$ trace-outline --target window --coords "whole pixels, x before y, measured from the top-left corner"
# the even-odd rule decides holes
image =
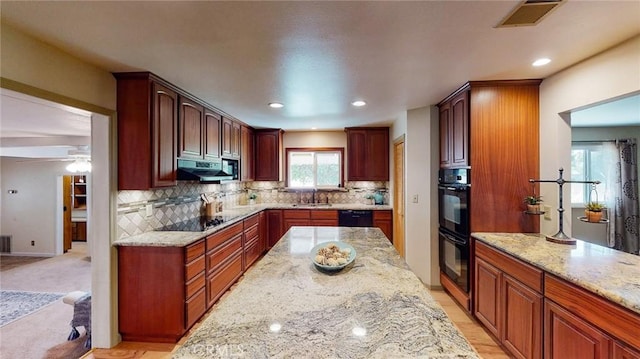
[[[606,200],[605,196],[608,188],[613,185],[610,178],[612,167],[612,160],[605,146],[602,142],[586,142],[582,143],[573,143],[571,153],[571,180],[578,181],[598,181],[602,182],[595,187],[598,194],[597,200],[602,203]],[[581,206],[590,201],[596,201],[595,195],[591,184],[585,184],[573,183],[571,186],[571,204]]]
[[[344,150],[341,148],[319,149],[313,148],[286,148],[287,166],[287,186],[295,188],[335,188],[342,187],[343,169],[343,163],[342,159]]]

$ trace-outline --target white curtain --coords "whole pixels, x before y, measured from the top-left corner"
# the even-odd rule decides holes
[[[616,200],[619,184],[618,157],[618,153],[615,142],[602,142],[604,164],[608,164],[603,170],[604,183],[596,186],[599,193],[602,193],[602,197],[599,200],[605,205],[607,214],[606,215],[609,220],[609,224],[607,238],[608,247],[615,247],[615,236],[616,228],[614,219],[616,216]]]

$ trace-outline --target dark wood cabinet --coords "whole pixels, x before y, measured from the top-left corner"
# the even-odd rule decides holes
[[[199,104],[183,96],[180,96],[179,119],[179,139],[178,143],[179,147],[178,154],[178,158],[195,159],[204,159],[203,148],[203,136],[205,132],[204,121],[204,108]]]
[[[208,307],[212,306],[224,293],[242,274],[244,269],[243,260],[244,245],[243,240],[244,229],[243,222],[240,222],[206,237],[206,277],[207,299]]]
[[[221,134],[222,118],[219,114],[212,110],[205,108],[204,111],[204,155],[205,159],[216,159],[221,157]]]
[[[223,157],[234,158],[239,158],[240,154],[241,129],[241,125],[237,122],[227,117],[223,117],[222,122],[222,153]]]
[[[255,153],[254,149],[255,141],[254,129],[243,125],[241,128],[241,144],[240,167],[240,175],[241,181],[250,181],[254,180],[255,174],[254,175]]]
[[[261,129],[255,131],[255,173],[254,177],[256,181],[282,181],[283,143],[283,131],[279,129]]]
[[[119,331],[123,339],[129,341],[177,342],[186,332],[206,311],[204,274],[205,268],[204,253],[204,241],[200,240],[186,247],[146,247],[124,246],[118,247],[118,261]]]
[[[283,232],[286,233],[291,227],[296,226],[310,226],[311,224],[310,210],[303,210],[293,209],[291,210],[282,210],[282,214]]]
[[[260,239],[261,230],[260,225],[260,218],[259,214],[255,214],[243,221],[244,229],[243,237],[244,249],[243,255],[244,267],[245,269],[251,266],[262,254]]]
[[[267,210],[268,236],[268,249],[274,246],[284,234],[283,227],[283,215],[282,210]]]
[[[152,188],[176,186],[176,165],[178,110],[178,96],[176,90],[169,84],[152,74],[145,72],[143,73],[118,73],[114,74],[117,80],[118,143],[118,190],[147,190]]]
[[[612,359],[640,359],[640,351],[635,350],[628,347],[618,342],[614,342],[613,345]]]
[[[344,129],[347,133],[347,179],[350,181],[389,181],[389,128],[368,128],[352,127]]]
[[[501,253],[481,243],[476,243],[475,248],[476,252],[474,276],[474,313],[476,317],[504,346],[515,358],[542,358],[542,280],[543,276],[541,271],[525,263]]]
[[[267,211],[262,211],[259,213],[260,231],[259,244],[261,253],[265,253],[269,247],[269,239],[268,222],[268,218]]]
[[[609,353],[610,339],[603,333],[583,320],[567,311],[549,300],[545,300],[545,358],[552,359],[602,359],[609,358]]]
[[[389,241],[393,242],[393,218],[391,210],[374,210],[373,213],[373,223],[374,227],[380,228],[385,235],[389,240]]]
[[[310,220],[310,225],[315,226],[338,226],[338,210],[311,210],[309,218]]]
[[[469,105],[468,101],[469,91],[465,90],[455,95],[445,102],[440,104],[440,166],[444,168],[451,167],[462,167],[470,165],[468,157],[469,151]]]

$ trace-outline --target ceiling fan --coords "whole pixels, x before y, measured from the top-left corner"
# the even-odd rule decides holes
[[[91,154],[88,146],[76,146],[76,149],[68,149],[66,157],[56,158],[50,158],[28,159],[22,160],[18,162],[40,162],[63,161],[70,161],[71,163],[65,167],[68,172],[76,173],[91,172]]]

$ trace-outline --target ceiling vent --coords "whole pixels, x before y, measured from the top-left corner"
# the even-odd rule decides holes
[[[538,23],[550,13],[567,0],[526,0],[521,3],[513,10],[496,26],[497,28],[504,27],[529,26],[537,25]]]

